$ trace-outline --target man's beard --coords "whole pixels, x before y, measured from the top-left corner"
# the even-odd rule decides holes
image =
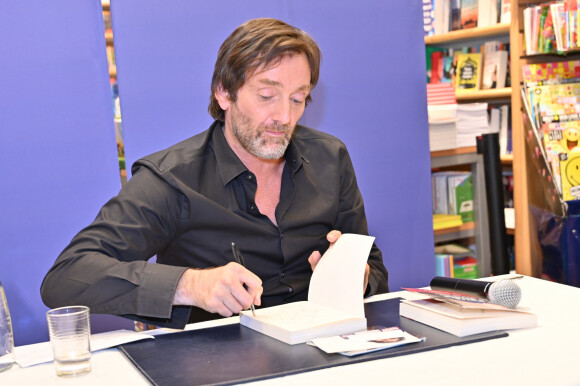
[[[281,124],[276,122],[270,125],[255,125],[250,117],[245,114],[234,104],[231,110],[231,121],[232,131],[235,137],[245,150],[256,157],[263,159],[277,159],[282,158],[290,142],[291,136],[293,130],[290,126]],[[264,131],[274,131],[283,132],[284,136],[276,137],[269,136]]]

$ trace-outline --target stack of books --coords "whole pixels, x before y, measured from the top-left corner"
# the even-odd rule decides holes
[[[452,149],[457,148],[457,133],[456,127],[457,117],[457,105],[454,88],[451,83],[429,83],[427,86],[427,98],[428,106],[429,128],[430,150],[433,151]]]
[[[489,127],[487,111],[488,107],[488,103],[471,103],[458,105],[457,112],[458,121],[457,122],[457,143],[458,147],[471,147],[476,146],[476,137],[489,132]]]
[[[498,330],[528,328],[537,326],[537,316],[530,309],[519,306],[515,308],[510,308],[492,303],[487,300],[464,294],[452,292],[404,288],[418,295],[419,299],[413,300],[404,300],[400,306],[400,315],[460,337]]]
[[[449,228],[461,226],[463,222],[460,215],[438,214],[433,214],[433,226],[434,230],[437,230]]]

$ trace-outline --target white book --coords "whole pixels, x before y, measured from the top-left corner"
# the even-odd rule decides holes
[[[533,313],[526,309],[515,309],[494,305],[485,304],[486,308],[474,306],[469,308],[433,299],[425,299],[421,300],[404,300],[400,306],[400,315],[413,320],[447,332],[460,337],[492,331],[535,327],[537,323],[537,316]]]
[[[491,5],[492,1],[480,1],[482,0],[478,1],[477,22],[477,27],[484,27],[488,26],[492,24],[490,19],[491,17],[490,13],[491,11]]]
[[[500,107],[501,114],[500,115],[499,145],[500,147],[500,156],[504,156],[508,154],[507,146],[508,148],[509,122],[508,123],[509,113],[509,105],[504,105]]]
[[[488,52],[485,53],[483,70],[482,85],[483,89],[504,88],[506,83],[508,56],[508,51],[499,50],[498,51]]]
[[[344,234],[324,254],[314,270],[310,283],[308,301],[290,303],[267,308],[257,309],[255,317],[250,310],[240,313],[240,321],[242,325],[289,344],[299,344],[315,339],[366,330],[367,324],[364,312],[363,289],[365,267],[374,241],[374,237],[354,234]]]

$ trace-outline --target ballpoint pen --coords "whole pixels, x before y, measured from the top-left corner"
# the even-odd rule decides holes
[[[237,247],[234,242],[231,243],[232,249],[232,250],[235,262],[245,267],[245,264],[243,256],[241,252]],[[250,306],[253,316],[256,316],[255,311],[255,307],[253,303]],[[244,283],[244,288],[248,289],[247,288],[247,287]]]

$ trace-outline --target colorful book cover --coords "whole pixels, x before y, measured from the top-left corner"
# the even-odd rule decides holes
[[[569,122],[557,122],[548,124],[545,126],[543,143],[547,159],[552,171],[558,190],[562,192],[560,165],[560,154],[568,153],[578,147],[580,136],[580,121],[571,121]]]
[[[556,42],[555,31],[550,4],[542,5],[542,16],[545,11],[545,20],[541,31],[542,35],[541,41],[542,40],[541,52],[547,53],[556,51]]]
[[[576,149],[568,153],[560,153],[560,168],[562,184],[562,192],[564,201],[580,199],[580,149]]]
[[[478,19],[478,0],[461,0],[461,8],[460,12],[461,20],[461,25],[463,29],[477,27]]]
[[[453,269],[455,278],[468,279],[474,279],[478,278],[477,264],[477,260],[472,256],[468,256],[460,259],[454,258],[454,265]]]
[[[478,90],[480,87],[481,70],[482,66],[480,53],[457,53],[457,64],[456,87],[456,91],[469,91]]]
[[[460,30],[462,28],[461,23],[461,11],[460,0],[450,0],[450,31]]]
[[[448,195],[450,207],[450,213],[460,215],[463,223],[466,223],[474,221],[474,202],[472,180],[472,174],[468,172],[447,177],[448,190],[449,189]]]

